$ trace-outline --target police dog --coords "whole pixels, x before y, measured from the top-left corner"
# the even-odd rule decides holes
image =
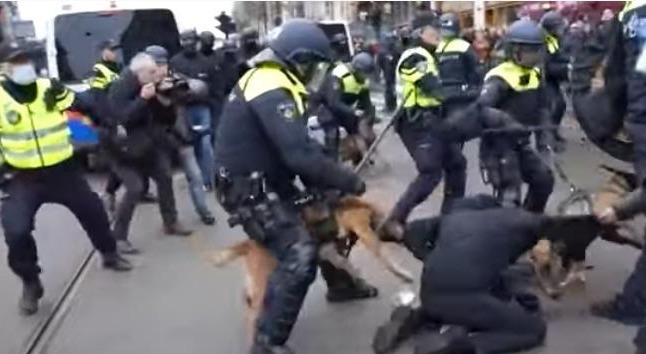
[[[374,206],[357,197],[347,196],[341,199],[332,212],[338,226],[337,239],[344,243],[353,241],[353,237],[364,245],[387,270],[406,283],[410,283],[414,280],[412,274],[392,259],[382,247],[380,237],[375,230],[384,220],[383,214]],[[267,249],[257,242],[252,240],[244,240],[224,249],[213,252],[209,255],[209,259],[216,267],[222,267],[240,257],[244,258],[246,271],[246,284],[244,296],[248,307],[246,314],[249,338],[253,338],[255,322],[262,308],[268,280],[276,265],[276,260]],[[328,261],[338,268],[346,270],[352,277],[359,277],[358,269],[354,268],[347,258],[340,255],[334,242],[320,242],[319,258]],[[307,227],[316,238],[316,233],[312,232],[313,226],[326,218],[330,217],[329,208],[320,208],[308,204],[303,210],[302,216]],[[401,235],[387,235],[390,237],[401,238]]]
[[[559,296],[565,287],[575,284],[585,284],[586,280],[585,272],[586,266],[584,261],[575,261],[561,249],[544,238],[532,250],[530,255],[540,287],[546,294],[554,298]],[[596,215],[607,208],[618,204],[625,195],[637,187],[637,182],[634,174],[616,169],[605,165],[600,165],[601,170],[610,174],[603,186],[592,196],[592,210]],[[643,235],[640,234],[632,221],[623,221],[612,227],[600,227],[599,237],[607,241],[619,244],[631,246],[641,250],[643,246]],[[573,251],[581,255],[577,259],[584,259],[585,249]]]
[[[370,119],[364,118],[358,122],[358,134],[348,135],[341,139],[339,146],[339,154],[342,162],[350,161],[355,166],[359,164],[365,154],[376,139],[376,135]]]

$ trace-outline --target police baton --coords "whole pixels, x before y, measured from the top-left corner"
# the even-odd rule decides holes
[[[387,125],[377,137],[373,143],[368,149],[361,160],[354,169],[354,173],[358,174],[363,169],[374,153],[376,149],[385,136],[392,126],[393,127],[396,121],[397,117],[399,117],[402,112],[404,108],[404,104],[408,98],[409,98],[413,91],[411,89],[408,93],[397,108],[392,118]]]

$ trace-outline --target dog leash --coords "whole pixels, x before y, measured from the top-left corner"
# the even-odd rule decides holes
[[[547,146],[547,150],[549,154],[551,161],[545,161],[543,157],[539,155],[539,156],[548,166],[552,166],[561,180],[568,185],[569,191],[569,195],[557,205],[557,211],[559,215],[564,215],[568,214],[568,209],[569,207],[578,203],[583,202],[587,210],[583,213],[592,213],[593,200],[590,192],[577,186],[569,177],[565,170],[559,157],[550,146]]]

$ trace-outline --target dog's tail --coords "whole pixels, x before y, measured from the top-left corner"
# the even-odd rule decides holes
[[[223,267],[228,264],[240,257],[246,256],[249,251],[253,245],[251,240],[246,240],[237,243],[231,246],[224,249],[218,250],[211,253],[208,258],[209,258],[210,263],[217,267]]]

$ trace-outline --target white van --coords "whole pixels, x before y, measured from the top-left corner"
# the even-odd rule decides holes
[[[343,56],[348,58],[352,58],[355,54],[351,32],[348,23],[344,21],[319,21],[318,24],[320,28],[324,31],[326,35],[330,40],[336,35],[341,33],[346,36],[348,46],[347,51]]]

